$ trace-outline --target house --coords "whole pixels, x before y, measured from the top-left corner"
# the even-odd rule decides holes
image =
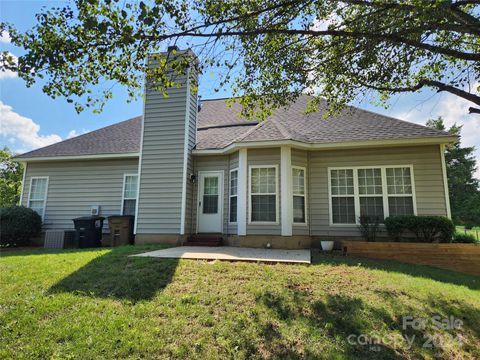
[[[90,214],[92,207],[99,209],[100,215],[135,214],[136,243],[166,242],[179,244],[192,234],[221,234],[227,244],[242,246],[265,246],[268,242],[274,247],[294,248],[315,246],[320,239],[360,238],[358,223],[360,214],[383,217],[406,214],[450,216],[447,182],[443,153],[444,145],[456,139],[444,132],[352,107],[347,108],[338,116],[324,119],[325,104],[315,113],[305,114],[308,97],[303,96],[286,108],[277,110],[267,121],[257,122],[239,117],[240,105],[227,106],[225,99],[203,100],[200,105],[191,87],[196,80],[195,74],[185,74],[179,82],[183,85],[170,89],[168,98],[147,86],[143,115],[18,156],[26,168],[21,199],[22,205],[33,208],[42,216],[45,229],[72,229],[72,218]],[[179,52],[177,56],[183,56],[188,52]]]

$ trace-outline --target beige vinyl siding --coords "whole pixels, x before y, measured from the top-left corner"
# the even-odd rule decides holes
[[[292,166],[297,166],[306,168],[306,180],[305,178],[307,191],[306,198],[306,206],[307,218],[306,216],[307,224],[304,225],[294,224],[292,226],[292,235],[309,235],[310,220],[309,204],[309,183],[308,185],[309,179],[308,152],[303,150],[293,149],[291,151],[291,156]]]
[[[194,137],[191,133],[196,120],[196,108],[192,107],[196,103],[193,91],[190,95],[190,106],[187,110],[187,88],[188,84],[186,76],[182,78],[176,77],[175,82],[182,86],[168,89],[168,97],[147,87],[144,114],[140,185],[136,232],[138,234],[180,234],[183,182],[184,147],[187,140],[189,150],[193,149]],[[193,169],[193,165],[187,162],[187,190],[186,203],[190,203],[191,191],[189,187],[188,169]],[[185,129],[187,117],[189,122],[189,129]],[[190,209],[186,208],[186,219]],[[186,221],[185,228],[190,228]]]
[[[223,172],[224,193],[223,196],[223,233],[227,233],[228,225],[228,194],[229,188],[228,184],[229,178],[229,156],[203,156],[194,158],[194,169],[197,179],[193,188],[193,206],[192,217],[191,217],[193,232],[196,233],[198,204],[198,175],[200,171],[219,171]]]
[[[108,160],[69,161],[33,162],[28,163],[21,205],[28,206],[28,200],[31,177],[49,176],[44,224],[43,230],[60,229],[73,229],[72,218],[90,215],[91,205],[100,205],[100,215],[105,217],[121,213],[124,173],[136,174],[138,170],[138,159],[110,159]],[[108,229],[106,221],[104,230]]]
[[[280,206],[281,202],[281,185],[280,152],[280,148],[255,149],[249,149],[247,156],[247,167],[254,166],[263,165],[267,166],[272,165],[278,165],[278,170],[277,179],[279,192],[277,201],[279,207],[277,220],[279,224],[259,224],[249,223],[250,215],[248,212],[250,199],[250,179],[247,180],[247,235],[281,235],[281,210]],[[249,168],[247,171],[247,177],[249,177]]]
[[[400,147],[368,149],[321,151],[314,151],[310,152],[309,171],[309,189],[311,234],[321,236],[360,236],[356,226],[329,226],[328,172],[329,167],[407,165],[413,165],[417,210],[418,215],[438,215],[447,216],[443,182],[440,151],[437,145],[431,146],[422,146]]]
[[[194,92],[190,92],[190,106],[188,138],[188,147],[187,170],[187,184],[185,220],[185,234],[195,233],[195,229],[191,220],[192,218],[192,212],[194,185],[191,181],[190,175],[194,174],[194,160],[192,155],[192,151],[196,144],[197,118],[198,103],[197,102],[197,94]]]

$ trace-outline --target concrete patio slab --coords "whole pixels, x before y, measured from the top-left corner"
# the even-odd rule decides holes
[[[309,249],[290,250],[276,249],[251,248],[239,247],[227,247],[229,246],[215,247],[183,246],[158,250],[130,256],[166,258],[199,259],[204,260],[220,260],[239,261],[262,262],[269,262],[276,263],[280,262],[287,263],[302,263],[311,264],[311,253]]]

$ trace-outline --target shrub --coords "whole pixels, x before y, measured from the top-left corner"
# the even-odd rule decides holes
[[[365,216],[363,215],[359,217],[359,224],[360,222],[359,228],[363,238],[367,241],[372,241],[373,243],[376,239],[376,235],[378,231],[379,225],[379,218],[375,216],[376,217]]]
[[[416,242],[450,242],[455,231],[455,227],[452,221],[446,217],[436,216],[421,216],[407,215],[405,216],[396,216],[388,217],[385,221],[388,234],[396,241],[403,240],[410,240],[405,236],[409,232],[413,234]]]
[[[473,235],[469,234],[455,233],[453,236],[452,242],[455,243],[480,243]]]
[[[17,207],[3,208],[0,209],[0,244],[3,246],[7,245],[14,246],[20,246],[29,244],[30,239],[39,235],[41,230],[42,221],[40,216],[34,210],[21,206],[15,206]]]

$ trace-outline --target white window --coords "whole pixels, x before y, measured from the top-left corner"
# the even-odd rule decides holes
[[[379,167],[369,167],[329,169],[330,197],[330,224],[358,224],[360,216],[366,216],[377,219],[382,223],[387,216],[416,214],[413,180],[413,166],[383,166]]]
[[[277,170],[277,166],[254,166],[250,167],[250,204],[250,222],[255,223],[277,223],[278,215],[278,205]]]
[[[293,197],[293,222],[296,224],[306,224],[306,174],[305,168],[301,167],[292,167],[292,175]]]
[[[237,202],[238,180],[238,169],[235,169],[230,171],[230,179],[229,202],[229,222],[232,223],[236,223],[237,221]]]
[[[135,215],[136,205],[137,200],[138,182],[138,174],[125,174],[124,177],[123,195],[122,204],[122,215]]]
[[[379,222],[384,222],[383,198],[382,179],[381,168],[363,168],[357,170],[358,178],[358,189],[360,209],[360,216],[367,216],[370,218],[378,218]]]
[[[46,203],[48,188],[48,177],[31,177],[30,188],[28,202],[28,207],[35,211],[44,219]]]
[[[386,168],[386,176],[388,199],[388,207],[389,215],[409,215],[414,213],[413,189],[411,175],[411,169],[407,166],[402,168]]]
[[[331,210],[332,222],[336,224],[355,224],[356,220],[355,215],[355,201],[354,186],[353,169],[337,169],[335,170],[331,170],[330,177],[331,175]]]

